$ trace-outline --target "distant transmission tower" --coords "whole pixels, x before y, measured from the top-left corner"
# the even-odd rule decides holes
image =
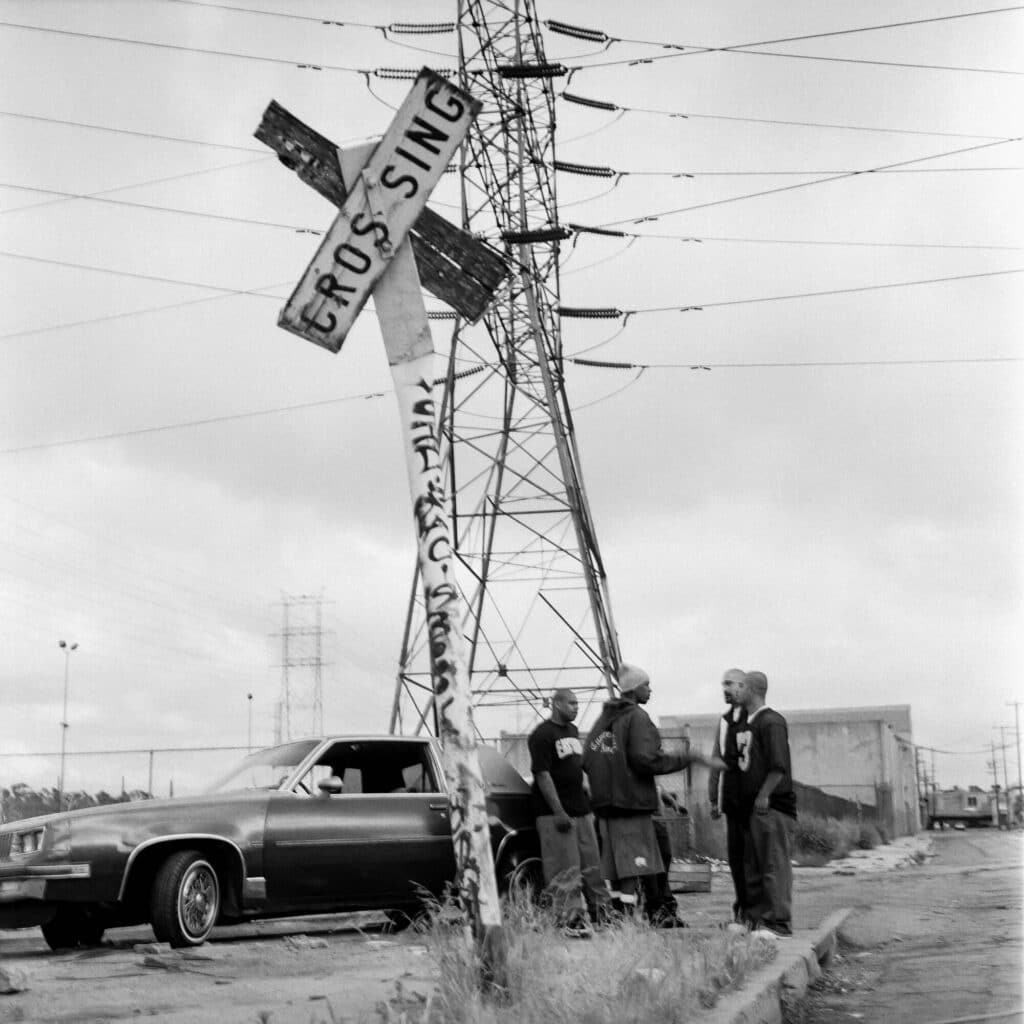
[[[275,710],[274,741],[280,743],[299,736],[320,735],[324,730],[322,669],[329,663],[324,660],[323,594],[315,596],[303,595],[282,595],[281,684],[280,696]]]
[[[604,571],[584,486],[564,376],[559,317],[559,247],[571,232],[560,226],[554,185],[555,131],[553,80],[566,72],[546,60],[532,1],[460,0],[458,23],[461,85],[484,103],[463,153],[461,167],[463,227],[498,244],[514,271],[480,326],[470,327],[446,312],[433,318],[454,320],[440,422],[460,587],[468,609],[465,630],[470,649],[470,674],[476,729],[483,737],[535,723],[552,688],[569,685],[585,700],[610,693],[619,654]],[[413,581],[390,727],[395,732],[434,731],[425,621],[418,576]]]

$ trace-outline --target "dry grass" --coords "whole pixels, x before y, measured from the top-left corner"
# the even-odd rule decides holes
[[[852,848],[871,849],[885,842],[883,831],[872,822],[832,818],[809,814],[799,816],[794,835],[793,852],[794,862],[804,866],[820,866],[829,861],[846,856]]]
[[[774,958],[775,948],[739,929],[704,932],[654,930],[642,923],[627,922],[614,925],[587,940],[565,939],[546,910],[517,900],[505,907],[504,928],[508,944],[508,986],[500,994],[481,992],[479,960],[461,925],[451,923],[451,913],[436,914],[421,936],[438,966],[439,983],[428,1002],[412,1007],[400,995],[378,1009],[379,1017],[388,1024],[654,1024],[689,1021],[704,1008],[715,1004],[720,994],[737,987],[749,971]]]

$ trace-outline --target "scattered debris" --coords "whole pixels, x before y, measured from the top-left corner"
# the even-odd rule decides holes
[[[161,969],[169,971],[183,971],[185,967],[181,960],[173,956],[151,955],[145,955],[142,962],[145,967]]]
[[[135,944],[131,947],[133,952],[144,954],[169,954],[172,950],[170,943],[149,942],[147,943],[139,943]]]
[[[304,934],[299,935],[289,935],[285,936],[283,941],[285,946],[293,951],[302,951],[310,949],[328,948],[329,944],[326,939],[318,938],[313,938]]]
[[[184,960],[192,961],[214,962],[221,958],[208,951],[192,949],[184,949],[177,951],[178,957]]]
[[[28,989],[28,977],[25,971],[20,968],[0,964],[0,994],[14,994]]]

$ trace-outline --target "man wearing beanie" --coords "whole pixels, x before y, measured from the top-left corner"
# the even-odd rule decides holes
[[[737,745],[737,732],[746,725],[746,711],[738,701],[737,689],[746,676],[742,670],[733,668],[725,671],[722,681],[723,697],[728,708],[721,718],[712,754],[723,759],[727,768],[721,772],[713,771],[709,772],[709,800],[712,818],[717,819],[724,813],[726,821],[727,857],[734,887],[733,920],[739,922],[745,921],[747,902],[744,877],[744,837],[747,818],[742,811],[740,797],[739,757]]]
[[[649,675],[636,666],[623,663],[617,672],[620,697],[606,702],[584,745],[583,767],[589,778],[592,807],[598,822],[603,871],[614,896],[626,912],[636,914],[642,881],[651,885],[657,875],[668,870],[658,849],[652,817],[660,809],[655,777],[679,771],[693,761],[721,771],[726,765],[720,758],[709,759],[700,754],[680,754],[663,752],[659,731],[641,706],[650,700],[651,688]],[[674,918],[657,923],[671,925],[680,923]]]

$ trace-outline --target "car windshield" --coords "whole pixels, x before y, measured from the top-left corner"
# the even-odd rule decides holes
[[[229,772],[212,783],[204,792],[213,793],[246,790],[277,790],[318,744],[319,740],[303,740],[261,750],[249,755]]]

